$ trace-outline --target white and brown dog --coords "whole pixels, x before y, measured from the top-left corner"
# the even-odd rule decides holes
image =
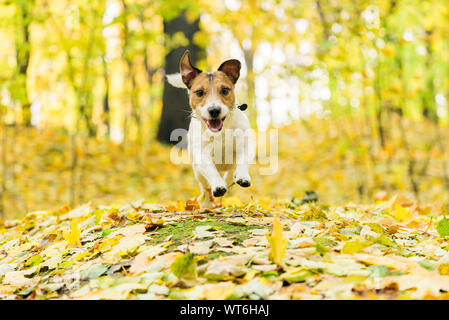
[[[243,187],[248,187],[252,184],[249,172],[249,166],[254,157],[254,150],[249,120],[242,110],[237,108],[234,90],[235,85],[240,75],[241,62],[234,59],[223,62],[216,72],[204,72],[192,66],[188,51],[186,51],[180,61],[180,74],[167,75],[168,82],[174,86],[188,89],[190,105],[192,109],[192,116],[187,136],[189,153],[195,176],[199,183],[201,190],[200,203],[202,208],[210,208],[214,206],[214,197],[222,197],[234,182]]]

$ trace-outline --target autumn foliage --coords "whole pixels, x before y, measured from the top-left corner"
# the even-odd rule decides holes
[[[339,1],[207,0],[101,0],[97,1],[39,0],[0,1],[0,262],[0,299],[448,299],[449,286],[449,163],[449,36],[449,7],[446,0],[343,0]],[[177,70],[178,53],[189,47],[195,47],[196,67],[211,71],[227,58],[240,59],[243,68],[235,89],[238,103],[244,103],[256,138],[273,131],[276,139],[258,144],[256,162],[251,168],[252,186],[246,189],[233,187],[213,210],[201,209],[198,202],[199,189],[186,155],[180,165],[170,161],[172,153],[183,152],[160,142],[164,123],[186,123],[191,115],[187,102],[166,104],[166,70]],[[267,162],[261,153],[276,150]],[[272,164],[276,169],[268,175],[261,172]],[[188,38],[180,26],[191,31]]]

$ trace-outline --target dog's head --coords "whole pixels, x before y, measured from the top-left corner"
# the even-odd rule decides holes
[[[241,62],[234,59],[223,62],[216,72],[203,72],[192,65],[190,60],[189,51],[186,51],[180,61],[180,71],[182,80],[189,90],[189,99],[191,108],[202,120],[212,132],[219,132],[222,128],[227,115],[235,108],[235,98],[234,87],[240,75]]]

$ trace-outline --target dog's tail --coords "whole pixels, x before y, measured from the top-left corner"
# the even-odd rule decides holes
[[[180,73],[173,73],[175,74],[170,74],[166,75],[167,81],[173,86],[178,88],[182,88],[187,89],[187,88],[183,81]]]

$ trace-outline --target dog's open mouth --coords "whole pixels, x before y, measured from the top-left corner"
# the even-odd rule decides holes
[[[217,132],[221,130],[223,126],[223,123],[225,119],[225,117],[221,119],[210,119],[212,120],[205,119],[203,118],[209,129],[213,132]]]

